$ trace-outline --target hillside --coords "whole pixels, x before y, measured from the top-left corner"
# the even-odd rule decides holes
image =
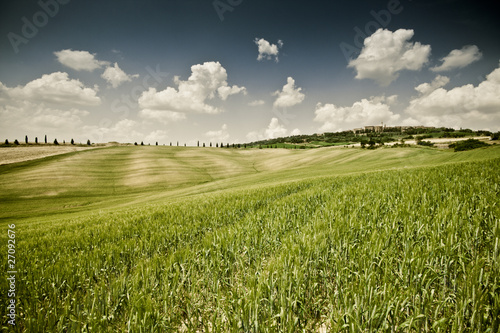
[[[355,148],[331,148],[304,150],[266,149],[211,149],[144,146],[99,148],[0,166],[1,224],[15,231],[15,251],[17,332],[97,331],[206,332],[254,331],[258,332],[417,331],[498,331],[500,302],[497,291],[499,283],[498,246],[500,237],[498,196],[500,145],[459,152],[424,147],[367,149]],[[0,279],[0,289],[8,290],[7,279]],[[2,255],[1,264],[7,267],[7,257]],[[7,309],[2,306],[1,316],[6,319]],[[7,244],[7,231],[0,238]]]
[[[387,148],[374,151],[354,149],[289,150],[283,149],[244,150],[153,146],[117,146],[70,153],[29,161],[0,166],[0,198],[4,207],[0,214],[0,218],[17,220],[24,217],[51,218],[50,214],[62,214],[80,211],[84,213],[98,209],[107,209],[164,200],[176,200],[188,195],[241,188],[278,184],[284,182],[318,177],[395,169],[492,158],[500,155],[500,147],[491,147],[458,154],[451,151],[422,148]]]

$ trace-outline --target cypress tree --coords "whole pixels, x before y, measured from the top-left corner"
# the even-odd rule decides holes
[[[25,143],[28,144],[28,137],[26,134],[25,139]]]
[[[58,139],[54,139],[54,145],[58,145],[59,144],[57,140]]]
[[[38,139],[39,138],[35,137],[35,144],[38,144]]]
[[[47,143],[47,135],[45,135],[45,141],[44,139],[46,145]]]
[[[91,143],[91,142],[88,138],[87,142],[87,146],[88,144],[90,147]]]

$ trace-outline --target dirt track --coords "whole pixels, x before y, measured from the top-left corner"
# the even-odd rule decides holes
[[[30,146],[8,147],[4,147],[0,148],[0,165],[20,162],[42,158],[55,155],[63,154],[76,151],[80,151],[85,150],[92,149],[95,147],[89,147],[65,146],[64,145],[58,146],[45,146],[42,145],[38,146]]]

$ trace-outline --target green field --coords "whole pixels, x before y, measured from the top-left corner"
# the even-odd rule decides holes
[[[498,332],[500,323],[500,205],[500,145],[460,152],[422,147],[364,150],[359,148],[281,149],[233,149],[166,147],[117,147],[101,148],[0,166],[1,242],[7,244],[7,225],[16,224],[16,330],[26,332],[239,332],[364,331]],[[1,278],[2,304],[6,304],[7,279]],[[2,327],[7,328],[6,306],[2,306]],[[1,266],[7,267],[6,245]]]

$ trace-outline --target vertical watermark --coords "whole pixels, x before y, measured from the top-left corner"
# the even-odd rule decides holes
[[[231,12],[233,11],[235,7],[239,6],[243,1],[244,0],[213,0],[212,4],[221,22],[224,21],[224,14],[227,12]]]
[[[16,267],[16,243],[15,224],[9,224],[8,227],[8,240],[7,263],[8,267],[7,274],[8,289],[7,296],[7,310],[8,324],[14,326],[16,325],[16,276],[17,272]]]
[[[38,34],[39,30],[46,26],[49,22],[49,18],[54,18],[58,13],[61,5],[69,4],[70,0],[41,0],[37,2],[41,10],[34,13],[30,21],[25,15],[21,19],[22,25],[20,30],[20,34],[13,32],[8,32],[7,37],[15,53],[19,53],[19,46],[22,44],[26,44]]]
[[[393,16],[401,13],[404,8],[399,0],[389,0],[387,4],[386,9],[382,9],[378,11],[371,10],[370,15],[374,18],[365,24],[364,30],[357,26],[353,28],[355,34],[353,38],[353,45],[342,41],[339,46],[347,62],[359,56],[364,45],[364,40],[381,28],[386,28],[390,23]]]

